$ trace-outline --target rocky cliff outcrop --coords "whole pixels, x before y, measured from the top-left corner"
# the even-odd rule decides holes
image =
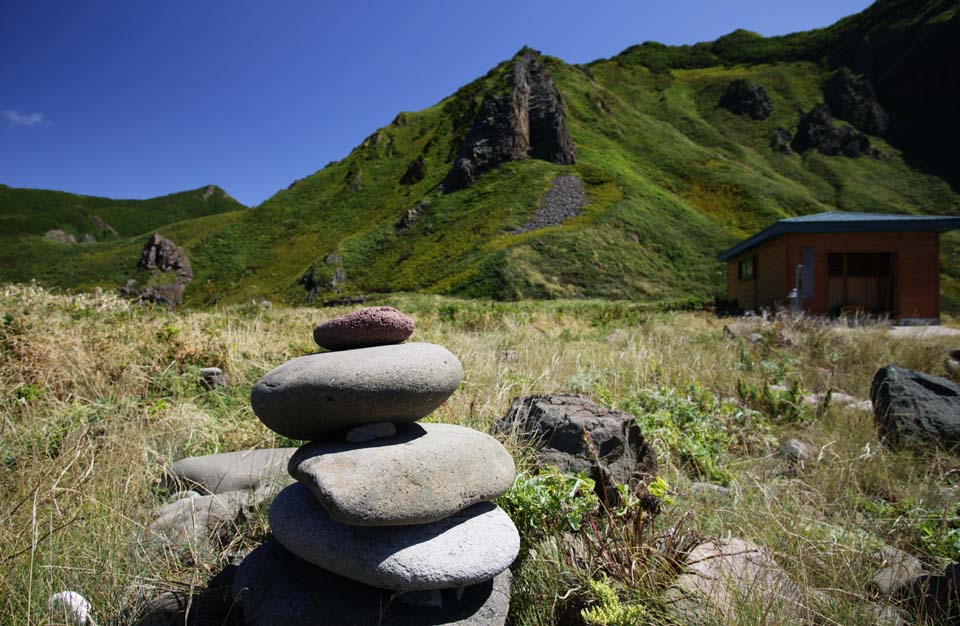
[[[718,104],[736,114],[749,117],[755,120],[764,120],[772,113],[774,106],[764,87],[751,81],[740,79],[731,82]]]
[[[869,139],[863,134],[847,127],[834,125],[834,120],[827,106],[821,103],[802,116],[791,145],[794,151],[801,153],[813,150],[828,156],[844,156],[854,158],[865,156],[878,159],[883,158],[884,154],[871,147]]]
[[[181,304],[186,287],[193,278],[192,266],[184,250],[172,241],[155,232],[146,242],[137,265],[138,278],[131,278],[120,290],[123,295],[138,298],[140,301],[161,304],[171,307]]]
[[[485,97],[454,163],[444,182],[444,190],[451,191],[469,186],[483,173],[505,162],[533,158],[561,164],[572,164],[576,162],[575,148],[566,126],[564,108],[561,95],[548,71],[538,59],[538,52],[527,49],[513,62],[512,91],[507,94]]]
[[[889,126],[889,117],[878,101],[872,83],[867,77],[853,73],[848,68],[843,68],[831,77],[825,84],[823,90],[825,100],[833,115],[849,122],[859,130],[874,135],[883,135]]]

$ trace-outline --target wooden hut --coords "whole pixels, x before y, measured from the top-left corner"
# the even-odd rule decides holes
[[[939,319],[939,235],[943,232],[960,229],[960,217],[949,217],[830,212],[781,220],[720,254],[717,259],[727,263],[727,297],[745,311],[794,305],[809,313],[830,315],[849,314],[887,315],[896,319],[921,323],[936,323]]]

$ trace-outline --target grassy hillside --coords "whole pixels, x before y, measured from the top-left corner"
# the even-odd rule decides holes
[[[674,47],[651,43],[635,46],[612,58],[577,67],[551,57],[542,57],[565,100],[567,123],[579,157],[576,165],[565,166],[534,160],[510,162],[483,175],[472,187],[446,194],[440,187],[485,96],[509,90],[510,62],[505,62],[428,110],[399,114],[392,124],[374,132],[345,158],[282,190],[254,210],[170,226],[163,233],[186,247],[197,277],[187,290],[187,301],[195,305],[263,298],[302,302],[312,286],[320,299],[390,291],[416,291],[507,299],[596,297],[647,300],[707,300],[723,290],[723,269],[714,256],[730,244],[781,217],[829,210],[956,213],[960,197],[938,154],[940,132],[909,125],[918,105],[901,106],[894,73],[875,77],[883,103],[899,113],[900,128],[921,129],[930,141],[917,141],[917,132],[869,138],[888,158],[880,160],[778,153],[769,146],[774,129],[796,130],[800,113],[823,101],[822,86],[842,63],[868,73],[872,42],[897,37],[907,42],[899,59],[906,64],[918,54],[917,36],[937,42],[960,21],[954,3],[928,0],[918,12],[915,3],[886,0],[829,28],[772,39],[740,30],[711,43]],[[133,267],[140,239],[124,240],[69,251],[27,236],[18,243],[16,262],[0,279],[40,278],[45,282],[69,287],[116,286],[114,274],[101,273],[104,267]],[[513,235],[537,210],[554,177],[574,173],[583,180],[588,202],[582,214],[560,225]],[[738,116],[716,105],[730,81],[742,78],[764,86],[775,106],[772,115],[761,122]],[[944,291],[947,306],[960,304],[959,238],[947,236],[944,247]],[[422,180],[403,181],[410,163],[421,162]],[[396,226],[412,208],[420,215],[408,228]],[[69,274],[57,271],[67,260],[77,271]]]
[[[246,208],[217,186],[210,186],[144,200],[119,200],[46,190],[13,188],[0,184],[0,281],[20,281],[35,279],[44,283],[84,289],[96,286],[115,287],[125,281],[135,266],[146,236],[159,229],[174,234],[181,244],[209,234],[236,220]],[[60,230],[82,243],[72,243],[50,239],[44,235],[51,230]],[[94,241],[82,241],[83,236]]]

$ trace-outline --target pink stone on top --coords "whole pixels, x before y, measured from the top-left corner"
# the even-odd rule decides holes
[[[412,319],[392,307],[380,306],[364,308],[335,318],[319,325],[314,330],[314,340],[320,346],[332,351],[353,349],[400,343],[410,337],[414,330],[414,323]]]

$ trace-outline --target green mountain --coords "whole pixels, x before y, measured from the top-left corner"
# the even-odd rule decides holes
[[[115,240],[72,246],[44,240],[41,233],[56,219],[33,228],[33,213],[12,230],[17,244],[0,253],[0,280],[38,279],[67,287],[117,286],[135,265],[146,233],[155,229],[185,248],[196,276],[185,292],[188,304],[205,304],[267,298],[298,302],[388,291],[418,291],[501,298],[603,297],[656,300],[709,299],[723,290],[723,269],[714,256],[726,246],[782,217],[830,210],[956,214],[960,205],[960,170],[953,165],[960,128],[956,104],[960,87],[949,60],[960,58],[960,17],[956,0],[884,0],[828,28],[771,38],[740,30],[712,42],[674,47],[648,42],[609,58],[578,66],[527,49],[423,112],[405,112],[366,139],[346,157],[291,185],[252,210],[196,217],[177,213],[168,223],[141,228],[135,210]],[[960,308],[960,237],[944,236],[942,283],[947,307]],[[7,201],[0,189],[0,222],[6,219]]]

